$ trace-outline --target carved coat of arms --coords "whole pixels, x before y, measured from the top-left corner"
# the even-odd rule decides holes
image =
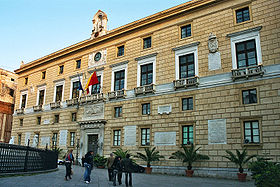
[[[215,35],[212,33],[210,33],[208,40],[208,45],[209,51],[210,53],[214,53],[218,51],[218,41],[216,35]]]

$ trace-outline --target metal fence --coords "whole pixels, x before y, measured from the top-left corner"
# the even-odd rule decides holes
[[[23,146],[1,143],[0,144],[0,173],[15,173],[24,172],[37,171],[48,170],[57,168],[58,153],[54,152],[55,151],[39,149],[27,146]]]

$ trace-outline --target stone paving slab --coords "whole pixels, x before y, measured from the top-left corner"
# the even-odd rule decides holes
[[[112,182],[108,181],[107,169],[98,169],[94,168],[91,175],[92,181],[90,184],[84,184],[83,178],[84,168],[79,166],[74,166],[73,168],[74,174],[71,180],[67,181],[64,180],[65,172],[65,166],[59,166],[58,170],[54,172],[45,173],[28,176],[20,176],[8,177],[0,178],[0,187],[75,187],[84,187],[88,186],[93,187],[109,187],[113,186]],[[141,173],[133,174],[133,187],[188,187],[186,186],[195,187],[253,187],[254,185],[253,181],[250,181],[243,183],[236,180],[232,180],[209,178],[202,178],[196,177],[190,178],[183,176],[175,176],[155,174],[149,175]],[[118,186],[125,187],[124,180],[124,174],[122,180],[123,184]]]

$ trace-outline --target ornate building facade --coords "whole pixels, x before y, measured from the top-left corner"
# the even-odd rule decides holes
[[[15,71],[20,76],[14,115],[12,136],[17,144],[26,145],[29,139],[33,147],[58,146],[64,150],[73,148],[79,152],[79,158],[91,149],[102,155],[107,155],[119,147],[132,152],[143,151],[146,146],[155,146],[165,158],[154,163],[156,172],[184,173],[184,166],[181,162],[168,159],[171,153],[179,149],[181,144],[188,145],[192,144],[201,147],[200,152],[209,155],[210,159],[196,164],[198,175],[216,175],[226,176],[235,175],[235,170],[230,169],[236,167],[221,157],[226,154],[225,150],[230,150],[247,148],[249,153],[270,157],[275,161],[280,161],[280,109],[280,96],[279,9],[280,1],[244,0],[193,0],[109,31],[107,29],[107,15],[99,10],[93,18],[93,30],[90,38],[24,65]],[[84,86],[93,72],[97,73],[99,84],[91,86],[88,96],[78,89],[80,80]]]

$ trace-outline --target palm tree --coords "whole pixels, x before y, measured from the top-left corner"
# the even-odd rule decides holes
[[[143,154],[139,152],[136,153],[138,154],[133,157],[139,158],[147,162],[147,167],[150,168],[152,160],[153,161],[159,161],[160,158],[164,158],[163,156],[159,154],[159,151],[155,151],[156,147],[152,148],[152,149],[151,151],[150,147],[146,148],[145,149],[145,154]]]
[[[239,165],[239,172],[242,173],[243,173],[244,170],[243,167],[249,160],[255,157],[257,157],[257,155],[254,155],[248,156],[246,149],[243,149],[242,153],[240,153],[240,151],[236,149],[236,155],[230,151],[228,150],[226,150],[226,151],[228,155],[229,156],[224,156],[222,157],[226,158],[237,165],[238,167]]]
[[[121,148],[118,149],[114,152],[113,152],[116,156],[120,156],[122,159],[126,158],[126,155],[130,153],[129,152],[128,150],[125,151]]]
[[[199,160],[209,160],[209,157],[206,155],[200,154],[196,152],[202,147],[200,147],[196,149],[195,148],[193,144],[192,143],[190,148],[186,147],[188,146],[182,145],[183,151],[179,150],[171,154],[173,155],[168,158],[171,159],[178,159],[188,163],[187,169],[190,170],[192,169],[192,163]]]

